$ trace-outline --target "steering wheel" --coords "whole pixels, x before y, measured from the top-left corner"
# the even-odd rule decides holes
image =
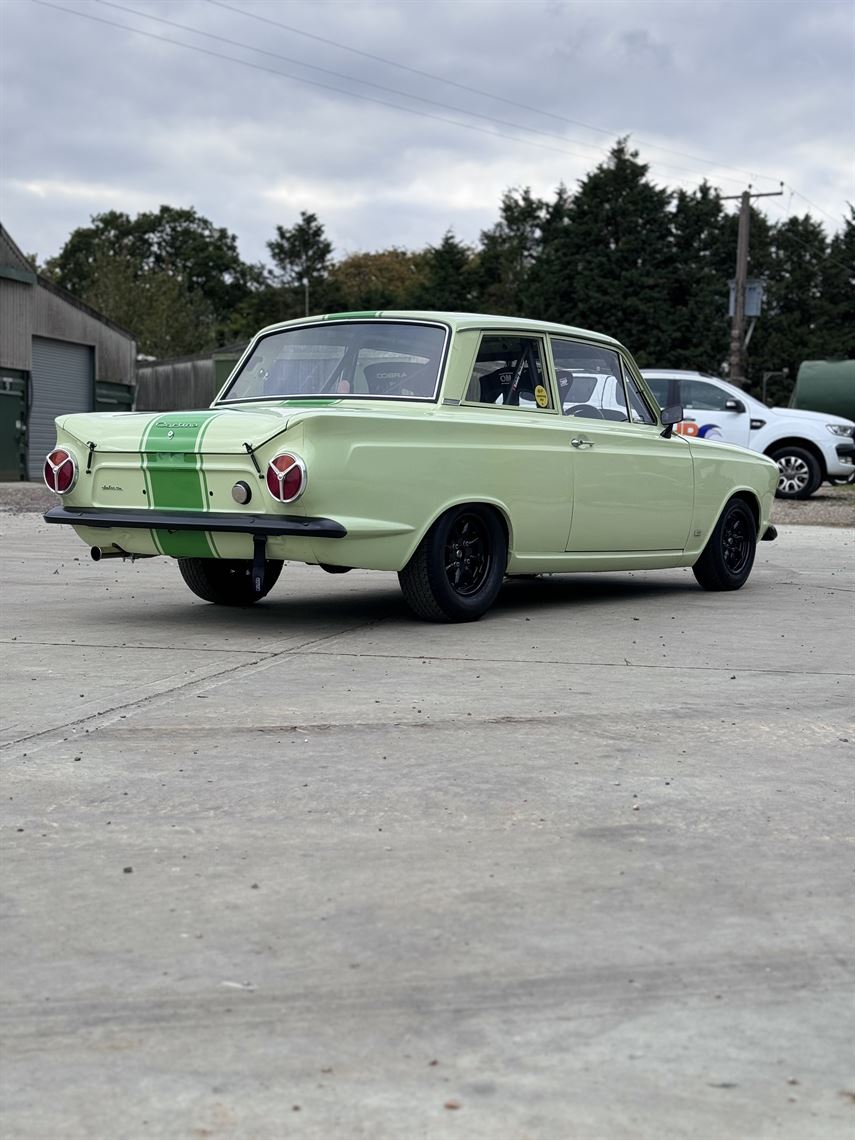
[[[588,418],[604,419],[602,411],[593,405],[585,404],[579,404],[571,407],[565,410],[565,415]]]

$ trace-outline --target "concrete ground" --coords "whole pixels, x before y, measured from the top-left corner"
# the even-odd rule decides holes
[[[508,582],[494,611],[474,626],[426,626],[407,617],[394,576],[287,566],[271,598],[251,611],[225,611],[194,599],[167,560],[92,563],[75,537],[28,514],[3,517],[3,722],[2,1131],[6,1140],[182,1138],[364,1140],[852,1140],[855,1118],[851,855],[854,530],[784,526],[776,544],[762,544],[750,584],[737,594],[705,594],[686,570]]]

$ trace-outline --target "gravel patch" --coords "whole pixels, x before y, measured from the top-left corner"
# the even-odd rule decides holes
[[[855,527],[855,485],[835,486],[824,484],[811,499],[804,501],[775,500],[772,513],[772,522],[781,525],[812,525],[838,527]],[[50,507],[57,504],[58,498],[40,483],[17,482],[13,483],[0,483],[0,514],[42,513]]]

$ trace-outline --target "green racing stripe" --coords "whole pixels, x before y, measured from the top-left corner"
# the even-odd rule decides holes
[[[213,410],[209,412],[198,412],[156,417],[148,426],[141,442],[142,460],[150,505],[154,508],[203,512],[209,509],[207,482],[202,467],[201,442],[211,422],[220,412]],[[173,533],[161,529],[152,531],[155,543],[164,554],[176,557],[217,557],[208,534],[204,531]]]

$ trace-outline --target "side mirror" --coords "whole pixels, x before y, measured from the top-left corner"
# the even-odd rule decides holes
[[[730,398],[725,401],[724,410],[741,413],[746,412],[746,406],[742,401],[734,398]]]
[[[670,438],[673,433],[673,426],[681,421],[684,416],[684,411],[682,405],[676,404],[662,409],[660,418],[664,428],[660,435],[664,438]]]

